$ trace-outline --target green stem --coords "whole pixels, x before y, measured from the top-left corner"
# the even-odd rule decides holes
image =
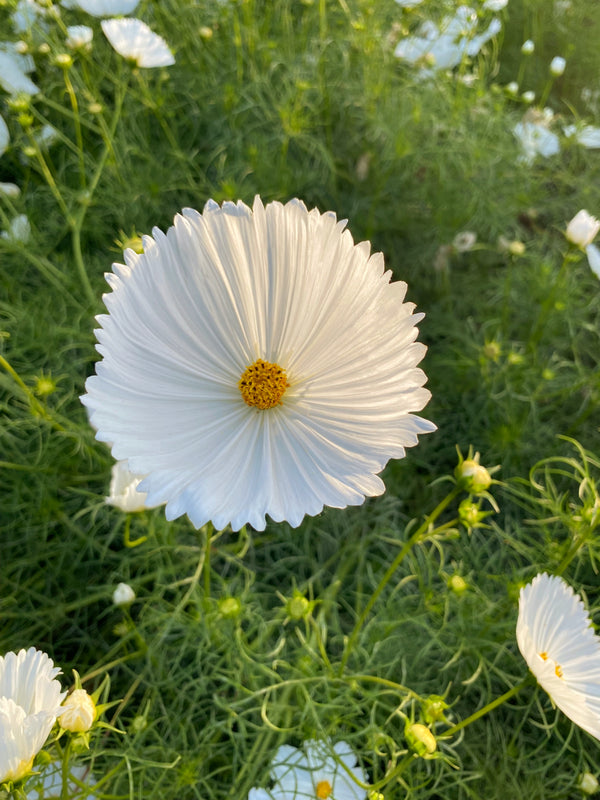
[[[96,302],[96,297],[92,288],[83,259],[81,248],[80,227],[75,219],[72,224],[70,222],[73,253],[76,265],[85,293],[90,304],[92,307]]]
[[[214,526],[209,522],[205,527],[205,535],[206,539],[205,544],[204,569],[204,599],[207,604],[210,597],[211,582],[210,565],[210,560],[212,540],[212,535],[214,532]]]
[[[452,736],[456,733],[487,714],[514,696],[526,686],[532,682],[532,675],[529,673],[525,679],[502,695],[479,710],[455,725],[443,733],[443,738]]]
[[[358,620],[348,640],[342,657],[339,674],[342,675],[356,639],[373,607],[381,594],[406,556],[418,542],[439,533],[438,529],[431,530],[431,525],[461,491],[456,485],[451,492],[441,501],[431,514],[427,516],[421,525],[404,545],[384,575],[368,602]]]
[[[75,134],[77,145],[81,188],[85,189],[86,180],[85,169],[83,141],[82,137],[80,117],[77,98],[67,70],[63,69],[65,84],[73,112],[73,118],[75,130]]]

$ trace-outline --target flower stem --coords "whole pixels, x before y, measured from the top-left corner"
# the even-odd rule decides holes
[[[423,522],[415,532],[406,542],[392,563],[387,570],[367,603],[354,628],[348,640],[343,654],[339,671],[339,676],[343,675],[345,667],[354,644],[366,620],[377,600],[406,556],[416,544],[438,533],[448,526],[443,526],[439,529],[431,529],[431,525],[459,493],[462,490],[455,486],[452,490],[438,505],[431,514],[427,516]]]
[[[487,714],[514,696],[526,686],[532,682],[532,675],[528,674],[522,681],[494,700],[489,703],[481,709],[469,716],[446,731],[442,735],[444,738],[452,736],[456,733]]]

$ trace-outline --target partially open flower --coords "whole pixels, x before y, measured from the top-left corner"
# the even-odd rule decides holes
[[[594,239],[600,230],[600,221],[593,217],[585,209],[581,209],[568,224],[565,234],[567,240],[581,249],[585,249]]]
[[[73,732],[84,732],[90,730],[95,719],[96,711],[96,707],[93,700],[86,690],[82,689],[75,689],[67,698],[63,703],[63,710],[59,718],[59,723],[63,729]]]

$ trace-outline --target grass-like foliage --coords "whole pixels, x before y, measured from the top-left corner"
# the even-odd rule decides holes
[[[583,597],[593,622],[598,619],[600,492],[600,285],[583,252],[565,238],[566,223],[582,208],[600,215],[600,151],[578,134],[600,123],[600,9],[590,0],[511,0],[505,5],[473,0],[468,42],[498,19],[502,28],[474,52],[465,48],[447,69],[428,53],[410,61],[394,51],[432,24],[443,30],[459,5],[449,0],[426,0],[411,7],[389,0],[142,0],[133,13],[166,41],[176,58],[172,66],[144,68],[114,52],[96,16],[46,0],[0,0],[0,57],[10,53],[39,91],[30,94],[10,89],[10,68],[0,59],[0,114],[8,126],[0,175],[0,654],[34,646],[52,656],[67,689],[75,669],[102,709],[90,733],[71,733],[55,729],[27,779],[5,781],[0,796],[180,800],[245,800],[253,786],[291,800],[269,777],[278,747],[315,741],[346,742],[368,780],[351,795],[322,784],[314,797],[433,800],[575,799],[598,777],[598,742],[567,719],[529,675],[515,638],[520,588],[540,572],[561,575]],[[162,507],[129,513],[106,503],[113,458],[95,436],[79,399],[96,360],[93,316],[103,312],[104,273],[156,226],[165,231],[181,208],[239,199],[249,204],[257,193],[266,201],[296,198],[347,220],[356,243],[368,238],[426,317],[419,327],[432,400],[423,414],[439,428],[384,471],[387,494],[346,510],[327,509],[296,528],[272,523],[264,532],[194,529],[185,516],[167,523]],[[555,153],[526,152],[514,129],[520,121],[556,138]],[[478,487],[460,470],[477,452],[491,482]],[[67,26],[86,24],[94,31],[91,43],[69,48]],[[53,793],[38,775],[48,760],[65,765]],[[112,593],[121,581],[135,589],[133,603],[114,605]],[[556,55],[566,58],[565,74],[552,76],[548,65]]]

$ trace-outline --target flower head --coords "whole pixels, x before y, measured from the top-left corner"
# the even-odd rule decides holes
[[[134,601],[136,596],[134,591],[131,586],[122,582],[118,584],[113,593],[112,599],[114,604],[118,606],[125,606],[129,605]]]
[[[4,119],[0,114],[0,156],[5,152],[8,147],[10,140],[10,136],[9,131]]]
[[[93,38],[93,29],[85,25],[67,26],[67,33],[66,46],[73,50],[82,49],[89,49]]]
[[[563,57],[557,56],[552,59],[549,69],[551,75],[557,77],[561,76],[564,72],[566,67],[566,61]]]
[[[130,14],[134,11],[139,3],[139,0],[73,0],[69,3],[69,7],[75,6],[93,16],[98,17]]]
[[[467,252],[473,249],[477,241],[477,234],[471,231],[464,231],[457,233],[453,240],[452,245],[455,250],[460,253]]]
[[[39,89],[28,77],[28,73],[32,72],[35,68],[34,62],[31,56],[18,53],[15,47],[9,43],[0,43],[0,86],[10,94],[13,95],[20,93],[31,95],[38,93]]]
[[[114,50],[124,58],[133,60],[139,68],[148,68],[170,66],[176,62],[170,49],[162,37],[155,33],[141,20],[132,18],[102,20],[101,26],[104,33]]]
[[[248,800],[328,800],[365,800],[367,796],[366,790],[361,788],[356,781],[367,782],[367,776],[361,768],[356,766],[356,757],[346,742],[338,742],[332,747],[330,742],[311,740],[304,743],[304,751],[286,744],[279,748],[272,763],[271,774],[274,784],[271,790],[255,788],[250,790]]]
[[[62,711],[59,718],[59,724],[64,729],[73,732],[86,732],[92,727],[96,714],[96,706],[92,698],[85,689],[80,688],[72,691],[63,704]]]
[[[529,39],[522,43],[521,52],[525,55],[530,55],[534,52],[535,48],[534,42],[530,39]]]
[[[513,130],[516,137],[519,141],[522,149],[522,154],[518,159],[528,164],[532,164],[537,155],[547,157],[560,153],[560,144],[558,136],[547,128],[548,123],[542,118],[528,113],[522,121],[516,124]],[[522,95],[524,100],[529,101],[525,96],[527,92]]]
[[[385,486],[377,475],[391,458],[403,457],[407,446],[417,445],[417,434],[434,430],[436,426],[410,413],[421,410],[429,399],[424,373],[417,367],[426,350],[416,339],[414,305],[403,301],[407,284],[391,281],[380,254],[370,255],[369,243],[356,244],[333,213],[309,212],[300,200],[264,205],[257,197],[252,210],[243,203],[207,204],[202,214],[186,208],[166,234],[154,228],[154,238],[144,237],[144,253],[125,252],[126,265],[117,265],[107,279],[114,292],[104,297],[109,314],[99,317],[98,348],[104,358],[86,384],[85,404],[100,441],[111,442],[114,457],[128,460],[130,470],[146,476],[140,485],[152,504],[166,502],[168,520],[186,513],[197,528],[211,520],[219,530],[229,524],[236,530],[247,523],[263,531],[266,514],[297,527],[306,514],[318,514],[325,505],[342,508],[384,492]]]
[[[138,487],[144,476],[132,474],[129,470],[126,461],[117,461],[112,468],[112,473],[109,491],[109,495],[106,499],[106,503],[116,507],[125,512],[135,512],[142,511],[149,507],[147,504],[147,497],[146,493],[138,491]]]
[[[530,584],[520,590],[519,611],[516,633],[518,646],[530,670],[558,708],[575,723],[596,738],[600,740],[600,640],[594,633],[590,619],[579,596],[559,577],[543,573],[537,575]]]
[[[15,244],[20,243],[25,244],[29,241],[31,234],[31,225],[28,218],[25,214],[18,214],[11,221],[7,231],[2,231],[0,235],[5,239]]]
[[[43,746],[58,715],[61,703],[65,695],[56,677],[60,671],[46,654],[32,647],[28,651],[10,652],[0,658],[0,783],[9,780],[18,781],[31,770],[34,758]]]
[[[565,234],[567,240],[581,249],[585,249],[594,239],[600,230],[600,222],[596,218],[592,216],[585,209],[581,209],[568,224]]]

